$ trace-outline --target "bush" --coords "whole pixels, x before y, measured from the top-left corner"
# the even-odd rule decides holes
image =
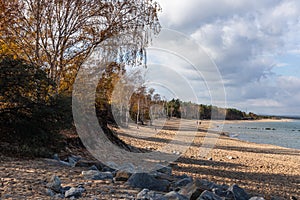
[[[0,134],[1,138],[0,142],[8,143],[5,149],[1,148],[2,152],[9,152],[14,154],[32,156],[49,156],[55,150],[59,149],[61,146],[58,132],[67,125],[71,125],[72,120],[71,113],[71,97],[55,96],[55,84],[49,77],[48,79],[46,72],[39,67],[28,63],[25,61],[7,56],[0,58]]]

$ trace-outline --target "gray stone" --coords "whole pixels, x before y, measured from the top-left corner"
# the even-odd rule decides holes
[[[154,167],[158,170],[155,171],[159,171],[158,172],[166,174],[170,176],[172,173],[172,168],[170,167],[158,164]]]
[[[187,197],[191,200],[196,200],[204,190],[198,187],[200,186],[196,183],[198,182],[192,182],[188,184],[180,189],[179,194],[183,195]]]
[[[161,180],[157,179],[152,175],[145,173],[138,173],[134,174],[128,179],[127,184],[129,184],[131,187],[144,189],[145,188],[150,189],[148,190],[163,191],[167,191],[169,187],[170,184],[169,181],[165,180]]]
[[[58,176],[53,175],[50,180],[50,181],[46,186],[55,192],[59,193],[61,190],[61,181]]]
[[[225,189],[219,188],[215,188],[211,190],[213,191],[213,193],[221,197],[224,197],[226,199],[234,199],[234,196],[232,192]]]
[[[254,196],[256,197],[252,197],[248,200],[266,200],[262,197],[260,197]]]
[[[193,180],[191,177],[186,177],[188,178],[184,178],[180,180],[175,182],[174,187],[176,188],[177,187],[181,187],[185,186],[190,183],[194,181]]]
[[[46,190],[46,195],[51,197],[55,196],[56,193],[50,189],[48,187]]]
[[[233,193],[235,200],[249,200],[249,196],[242,188],[241,189],[238,185],[234,184],[233,185],[229,187],[228,191],[231,191]]]
[[[92,170],[99,171],[96,165],[91,165],[93,166],[89,167],[89,170]]]
[[[174,191],[172,191],[168,193],[163,196],[163,199],[168,200],[190,200],[185,196],[184,196]]]
[[[197,186],[203,190],[209,190],[209,191],[213,189],[214,188],[219,188],[223,187],[207,180],[203,179],[199,180],[196,180],[196,182]]]
[[[136,199],[139,200],[166,200],[164,199],[162,194],[159,194],[154,191],[150,191],[149,189],[143,189],[142,191],[138,193]]]
[[[146,200],[150,199],[150,193],[149,195],[150,190],[145,188],[146,189],[144,189],[137,194],[137,200]]]
[[[58,155],[59,154],[54,154],[53,157],[54,160],[60,161],[60,159]]]
[[[73,197],[78,198],[82,196],[82,194],[85,190],[85,189],[80,187],[76,188],[75,187],[71,187],[70,189],[65,192],[65,197],[68,198]]]
[[[199,200],[222,200],[222,198],[212,192],[205,190],[207,191],[202,192],[201,195],[196,199]],[[237,198],[236,200],[238,200]]]
[[[132,174],[126,171],[120,170],[116,172],[115,179],[117,181],[127,181],[130,177]]]
[[[94,180],[112,180],[113,178],[113,174],[110,172],[101,172],[97,170],[90,170],[86,171],[82,171],[82,175],[83,175],[85,179]]]

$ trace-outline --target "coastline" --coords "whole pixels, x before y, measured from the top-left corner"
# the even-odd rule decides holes
[[[221,184],[229,184],[236,183],[246,189],[251,193],[271,200],[271,196],[281,196],[288,199],[292,196],[300,197],[299,185],[300,167],[300,150],[287,148],[268,144],[260,144],[244,141],[237,138],[232,138],[224,135],[220,135],[216,142],[213,149],[204,157],[200,156],[201,147],[206,136],[206,132],[210,127],[212,122],[203,120],[196,135],[193,142],[188,149],[175,163],[179,165],[173,172],[179,175],[186,174],[197,178],[206,179]],[[149,139],[145,138],[137,138],[119,133],[120,138],[126,142],[134,146],[157,150],[166,145],[165,141],[169,141],[173,139],[176,133],[171,130],[162,130]]]

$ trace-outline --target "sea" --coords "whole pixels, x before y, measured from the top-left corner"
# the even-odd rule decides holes
[[[223,131],[229,133],[229,136],[233,138],[237,138],[241,140],[257,143],[264,144],[270,144],[290,148],[296,149],[300,149],[300,120],[290,120],[286,121],[282,120],[281,121],[276,120],[272,121],[267,122],[259,121],[240,122],[234,123],[235,122],[224,124]]]

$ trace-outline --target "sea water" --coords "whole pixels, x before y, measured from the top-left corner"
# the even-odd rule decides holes
[[[252,142],[264,144],[270,144],[289,148],[300,149],[300,120],[294,120],[292,121],[281,121],[263,122],[257,121],[233,123],[224,124],[223,131],[228,132],[230,137],[234,137],[242,140]]]

